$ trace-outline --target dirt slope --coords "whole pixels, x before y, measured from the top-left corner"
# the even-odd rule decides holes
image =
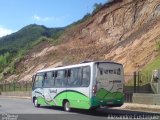
[[[17,65],[17,75],[13,75],[8,78],[8,80],[18,79],[19,80],[31,80],[31,77],[36,71],[44,68],[56,66],[62,64],[66,65],[67,64],[79,63],[80,61],[89,60],[111,60],[122,63],[124,65],[126,74],[129,74],[136,70],[138,70],[148,63],[157,56],[158,53],[156,47],[157,42],[160,41],[160,0],[122,0],[115,3],[105,5],[96,13],[91,18],[84,22],[67,30],[61,37],[62,44],[54,46],[46,42],[40,44],[30,51],[28,55]]]

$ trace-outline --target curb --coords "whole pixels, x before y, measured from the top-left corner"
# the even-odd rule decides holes
[[[119,108],[129,110],[139,111],[148,112],[156,113],[160,113],[160,105],[150,105],[144,104],[130,103],[124,103],[124,105]]]
[[[31,100],[31,97],[21,96],[6,96],[0,95],[3,97],[13,98],[22,99],[27,99]]]

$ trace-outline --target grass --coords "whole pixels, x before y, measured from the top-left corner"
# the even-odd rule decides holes
[[[160,55],[158,56],[152,61],[144,67],[141,71],[141,72],[143,75],[144,76],[147,78],[150,78],[151,79],[152,74],[155,69],[160,69]],[[142,81],[145,82],[146,82],[146,83],[150,81],[146,80]]]
[[[157,57],[151,62],[142,69],[142,73],[148,73],[152,74],[153,70],[158,69],[160,69],[160,56]]]

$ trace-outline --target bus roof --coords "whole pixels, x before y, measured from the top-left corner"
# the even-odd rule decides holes
[[[53,68],[43,69],[36,72],[38,73],[50,71],[64,69],[76,67],[87,66],[93,65],[95,63],[110,63],[115,64],[122,65],[122,64],[111,61],[83,61],[85,62],[81,62],[80,64],[71,65],[65,66],[55,67]]]

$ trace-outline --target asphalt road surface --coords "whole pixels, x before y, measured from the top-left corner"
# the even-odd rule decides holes
[[[39,108],[35,108],[32,103],[31,100],[27,99],[12,98],[4,97],[0,96],[0,120],[101,120],[118,119],[116,120],[123,119],[128,119],[126,120],[133,119],[140,119],[140,118],[144,120],[160,120],[160,115],[155,113],[151,113],[136,111],[132,111],[116,108],[103,108],[96,110],[98,111],[80,110],[74,109],[70,112],[66,112],[62,110],[64,109],[60,107],[52,107],[44,106]]]

